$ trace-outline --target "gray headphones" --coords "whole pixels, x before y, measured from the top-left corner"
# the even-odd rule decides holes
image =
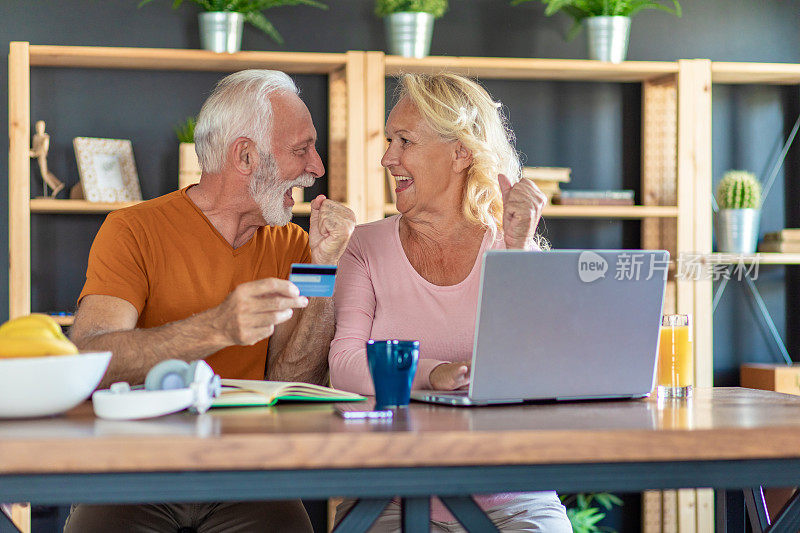
[[[203,413],[208,410],[214,398],[220,394],[221,386],[220,378],[205,361],[199,360],[188,363],[181,360],[171,359],[160,362],[148,372],[143,389],[132,389],[127,382],[115,382],[109,389],[97,391],[92,395],[93,407],[97,416],[108,419],[124,420],[156,417],[180,411],[187,408],[194,413]]]

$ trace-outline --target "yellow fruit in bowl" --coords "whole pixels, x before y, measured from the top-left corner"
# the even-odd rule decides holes
[[[62,332],[61,326],[51,317],[47,315],[39,313],[32,314],[16,318],[8,321],[0,325],[0,336],[11,333],[20,329],[32,329],[41,330],[42,334],[49,334],[56,338],[65,338]]]
[[[41,314],[31,314],[8,321],[0,326],[0,358],[34,357],[56,355],[69,355],[78,353],[77,347],[64,336],[58,323],[49,316]]]

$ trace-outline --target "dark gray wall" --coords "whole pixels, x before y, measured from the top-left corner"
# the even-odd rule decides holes
[[[132,139],[143,194],[147,199],[173,189],[178,165],[172,126],[197,110],[219,75],[215,74],[62,69],[36,69],[32,78],[32,120],[45,119],[52,137],[50,163],[53,171],[70,185],[78,180],[71,140],[75,135]],[[575,187],[627,187],[636,185],[640,170],[640,91],[637,85],[507,82],[493,81],[486,85],[508,108],[521,150],[530,164],[572,166]],[[685,0],[682,20],[659,12],[643,12],[633,23],[629,60],[670,60],[700,57],[715,60],[797,62],[800,51],[797,3],[778,0]],[[158,0],[138,10],[136,0],[107,2],[89,0],[9,1],[0,2],[0,25],[5,41],[22,40],[43,44],[198,48],[196,10],[189,4],[174,12],[168,0]],[[436,23],[432,53],[454,55],[584,58],[584,37],[566,43],[562,37],[571,24],[564,16],[546,18],[538,1],[512,8],[503,0],[452,0],[450,12]],[[747,168],[763,174],[774,157],[792,113],[797,113],[797,91],[770,87],[714,87],[714,181],[728,168]],[[342,52],[350,49],[377,50],[384,48],[382,22],[371,14],[372,0],[330,0],[327,13],[306,7],[277,8],[268,14],[287,40],[283,49],[250,27],[245,32],[243,49]],[[34,310],[69,309],[80,289],[89,246],[102,216],[34,216],[33,245]],[[753,312],[742,286],[730,286],[715,319],[715,367],[718,383],[734,383],[739,362],[774,360],[775,354]],[[556,247],[638,245],[636,222],[548,221],[545,231]],[[786,217],[797,226],[797,190],[786,196],[783,174],[765,204],[762,232],[784,228]],[[794,300],[786,301],[783,267],[762,268],[759,285],[785,337],[784,309],[796,309]],[[326,85],[323,77],[303,76],[298,79],[321,135],[320,147],[326,147]],[[0,251],[7,253],[7,207],[5,201],[0,209]],[[0,319],[7,315],[7,273],[0,269]],[[0,150],[0,190],[6,190],[7,154]],[[7,87],[6,60],[3,53],[0,86]],[[37,168],[33,168],[33,189],[40,188]],[[7,123],[5,98],[0,121]]]

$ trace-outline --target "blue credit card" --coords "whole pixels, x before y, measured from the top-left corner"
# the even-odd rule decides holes
[[[337,266],[332,265],[300,264],[292,263],[290,271],[289,281],[298,287],[300,295],[310,297],[329,297],[333,295],[334,289],[335,277]]]

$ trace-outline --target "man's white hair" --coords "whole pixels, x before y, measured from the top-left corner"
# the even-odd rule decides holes
[[[270,144],[273,116],[270,95],[280,92],[299,94],[297,87],[288,75],[280,71],[251,69],[234,73],[221,80],[203,105],[199,114],[195,130],[195,148],[202,171],[212,173],[222,171],[228,148],[238,137],[247,137],[254,141],[258,150],[267,154],[271,153]]]

